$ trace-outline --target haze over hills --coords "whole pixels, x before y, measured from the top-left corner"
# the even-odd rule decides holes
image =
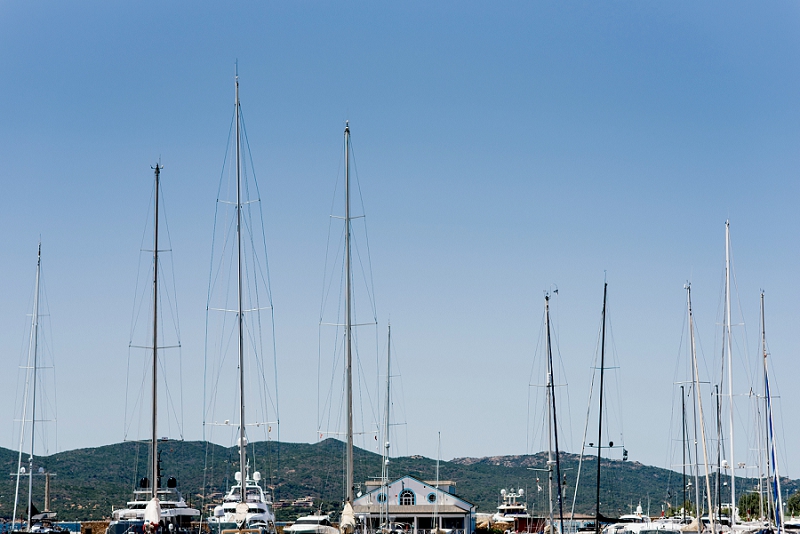
[[[72,450],[34,459],[34,473],[41,467],[55,474],[51,484],[51,506],[62,520],[82,520],[107,518],[113,507],[122,507],[131,496],[136,481],[146,475],[148,447],[145,443],[126,442],[101,447]],[[343,493],[343,443],[333,438],[315,444],[259,442],[250,445],[256,469],[262,473],[266,485],[273,486],[276,500],[290,500],[311,495],[326,509],[338,509]],[[528,468],[544,469],[547,453],[532,455],[506,456],[479,458],[461,458],[440,462],[440,479],[455,480],[458,494],[485,512],[495,511],[501,488],[522,488],[526,490],[528,506],[531,513],[543,513],[547,504],[547,473]],[[175,476],[186,499],[195,506],[202,506],[205,486],[206,504],[217,502],[230,483],[237,468],[238,454],[236,448],[195,442],[160,442],[163,478]],[[651,514],[657,515],[669,493],[674,504],[680,501],[681,473],[635,462],[603,459],[602,467],[601,511],[607,515],[625,513],[640,502],[646,511],[649,499]],[[392,458],[390,465],[390,477],[409,475],[425,480],[435,480],[436,460],[419,456]],[[585,458],[575,512],[593,513],[596,464],[595,457]],[[355,448],[355,479],[363,492],[363,483],[380,475],[380,458],[377,454]],[[561,462],[566,481],[564,511],[569,512],[577,473],[578,455],[562,453]],[[11,517],[14,498],[14,476],[0,480],[0,517]],[[0,447],[0,467],[6,473],[15,473],[18,456],[16,452]],[[43,477],[37,475],[34,479],[34,503],[41,508],[44,489]],[[288,507],[277,510],[279,520],[292,520],[303,510]],[[782,483],[787,496],[798,490],[799,482],[786,479]],[[754,480],[737,480],[737,488],[754,488]],[[26,483],[20,499],[25,500]],[[27,466],[27,456],[23,454],[23,464]]]

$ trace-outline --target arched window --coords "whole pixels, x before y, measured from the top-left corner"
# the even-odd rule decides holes
[[[411,506],[415,505],[415,494],[409,489],[405,489],[400,493],[399,498],[399,504],[402,506]]]

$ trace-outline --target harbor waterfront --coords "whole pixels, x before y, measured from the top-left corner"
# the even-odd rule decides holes
[[[547,0],[504,2],[251,1],[247,2],[1,0],[0,10],[0,237],[0,471],[0,534],[800,534],[800,426],[793,417],[800,383],[800,178],[800,1],[606,2]]]
[[[778,444],[773,417],[765,317],[765,292],[761,290],[761,387],[751,386],[756,414],[755,480],[735,476],[748,465],[724,460],[721,389],[725,381],[714,384],[716,408],[716,463],[710,455],[710,423],[706,423],[690,283],[686,285],[690,381],[677,383],[681,394],[681,474],[628,461],[620,413],[609,413],[606,375],[616,357],[608,311],[609,283],[603,282],[601,317],[581,453],[576,457],[565,452],[559,440],[557,380],[564,380],[556,364],[551,308],[557,286],[545,291],[540,365],[544,362],[544,402],[541,413],[535,397],[533,418],[544,416],[545,423],[527,435],[548,445],[539,455],[441,460],[441,432],[435,462],[421,457],[395,458],[391,453],[392,404],[391,325],[387,328],[384,414],[380,433],[355,428],[355,390],[363,379],[356,327],[378,326],[372,279],[358,296],[354,286],[353,243],[357,241],[351,221],[365,217],[352,214],[351,147],[350,121],[344,123],[344,217],[343,246],[339,306],[330,306],[345,323],[325,322],[325,297],[320,314],[320,347],[323,326],[334,327],[333,375],[341,357],[344,373],[341,413],[346,413],[344,439],[324,439],[325,431],[298,473],[298,445],[270,440],[273,424],[279,425],[276,342],[263,344],[263,322],[274,337],[275,328],[260,196],[250,197],[251,188],[258,192],[252,160],[240,110],[238,63],[236,67],[232,154],[233,200],[216,199],[235,208],[215,213],[214,246],[224,257],[213,260],[206,313],[218,323],[214,340],[207,329],[204,369],[204,401],[203,436],[218,426],[236,430],[235,447],[216,451],[213,442],[184,442],[181,422],[177,439],[159,438],[159,392],[164,389],[169,402],[171,389],[163,385],[163,349],[181,347],[176,305],[170,309],[176,337],[174,346],[163,342],[162,273],[160,237],[161,162],[154,164],[153,240],[149,295],[152,313],[144,346],[134,343],[134,320],[129,347],[149,351],[139,398],[149,377],[149,411],[143,401],[139,410],[150,413],[148,440],[135,443],[132,456],[111,453],[110,463],[122,463],[110,473],[120,487],[134,482],[134,496],[124,508],[112,506],[109,518],[97,502],[96,458],[76,470],[40,455],[34,460],[35,423],[43,420],[36,409],[39,372],[41,243],[38,251],[35,290],[16,467],[11,467],[14,484],[12,512],[5,529],[12,533],[65,534],[78,525],[82,534],[102,529],[104,534],[279,534],[278,519],[290,521],[285,534],[456,534],[497,533],[562,534],[592,531],[596,534],[676,534],[680,532],[748,534],[800,531],[800,495],[795,481],[780,478]],[[725,222],[725,298],[723,358],[718,363],[722,376],[727,372],[730,457],[735,443],[731,293],[732,270],[730,224]],[[235,420],[215,420],[217,396],[227,357],[235,351]],[[488,508],[485,492],[502,485],[497,476],[517,483],[500,491],[496,514],[480,513],[472,497]],[[39,474],[45,479],[43,511],[36,509],[33,480]],[[355,304],[366,295],[373,318],[358,324]],[[597,380],[597,439],[587,438]],[[73,489],[54,496],[51,479],[60,471],[65,487],[72,481]],[[266,386],[264,353],[272,354],[274,390]],[[374,433],[376,451],[358,450],[355,443]],[[175,456],[169,478],[163,475],[162,455]],[[275,507],[275,500],[286,492],[293,507]],[[26,506],[20,509],[20,483],[27,480]],[[27,468],[23,465],[26,420],[29,424]],[[694,501],[688,491],[687,466],[694,476]],[[260,219],[261,244],[253,234],[253,218]],[[258,442],[247,427],[259,427],[266,439]],[[333,413],[333,380],[325,409]],[[89,472],[84,495],[74,489]],[[246,384],[258,384],[258,395],[246,393]],[[101,494],[108,499],[118,498],[109,486]],[[310,509],[292,521],[297,506]],[[245,414],[256,403],[259,417]],[[691,405],[691,423],[687,423],[687,397]],[[686,436],[692,429],[694,453]],[[336,274],[325,272],[332,286]],[[188,483],[179,488],[177,474]],[[218,354],[209,361],[208,347]],[[609,418],[619,427],[609,431]],[[610,435],[619,435],[616,447]],[[641,477],[649,469],[653,478]],[[566,473],[575,470],[572,482]]]
[[[41,465],[58,473],[52,484],[51,506],[63,521],[87,521],[109,519],[111,508],[129,497],[137,454],[140,462],[147,462],[146,447],[129,442],[90,449],[81,449],[38,458]],[[321,508],[325,512],[333,512],[341,505],[341,477],[330,476],[326,485],[324,475],[340,468],[344,445],[339,440],[329,439],[315,444],[260,442],[252,444],[256,457],[265,463],[259,468],[263,474],[264,485],[275,492],[275,511],[279,522],[287,522]],[[531,516],[546,516],[548,508],[546,492],[537,490],[537,475],[541,483],[546,480],[528,467],[545,467],[548,454],[458,459],[441,463],[441,480],[455,480],[457,496],[475,505],[476,513],[494,513],[501,502],[501,488],[524,488],[527,511]],[[603,504],[620,515],[633,512],[640,503],[651,516],[660,516],[668,493],[672,493],[674,510],[678,503],[675,496],[680,485],[681,473],[634,462],[603,458],[604,479],[611,481],[602,493]],[[211,444],[207,472],[207,503],[201,503],[205,444],[201,442],[168,442],[161,445],[171,452],[163,457],[163,469],[180,478],[187,504],[207,511],[220,502],[230,484],[239,450]],[[380,473],[381,455],[355,447],[355,478],[358,490],[365,493],[376,472]],[[436,460],[415,456],[392,458],[392,469],[398,473],[408,473],[420,480],[435,481]],[[586,483],[578,493],[576,513],[593,514],[594,479],[587,470]],[[0,479],[0,516],[10,515],[12,478]],[[572,491],[578,456],[562,452],[563,469],[567,472],[567,491]],[[0,466],[12,470],[16,460],[15,452],[0,448]],[[784,479],[782,483],[784,495],[791,496],[800,488],[800,481]],[[43,480],[34,479],[34,503],[40,502],[44,495]],[[737,479],[738,484],[747,491],[757,486],[757,480]],[[593,457],[583,460],[591,465]]]

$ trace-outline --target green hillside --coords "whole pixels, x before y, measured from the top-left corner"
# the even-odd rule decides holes
[[[87,520],[108,517],[113,506],[120,507],[130,498],[135,482],[146,474],[148,447],[144,444],[128,442],[101,447],[73,450],[35,459],[34,471],[41,467],[56,475],[51,482],[52,506],[61,519]],[[266,484],[273,488],[275,499],[290,500],[311,495],[327,509],[338,509],[343,493],[343,443],[329,439],[315,444],[259,442],[249,446],[257,470],[261,471]],[[546,467],[546,454],[458,459],[440,464],[440,478],[457,481],[457,494],[478,506],[479,511],[491,511],[497,506],[500,488],[526,488],[529,509],[535,513],[543,512],[546,505],[547,485],[546,473],[528,469]],[[232,481],[238,459],[237,449],[202,442],[161,442],[163,478],[175,476],[187,501],[201,507],[204,485],[207,504],[216,502]],[[674,505],[680,501],[680,473],[634,462],[603,459],[602,471],[601,511],[608,516],[625,512],[640,502],[646,510],[649,497],[651,514],[658,514],[670,490]],[[390,476],[410,475],[427,481],[435,478],[435,460],[418,456],[391,459]],[[585,459],[576,508],[578,512],[593,513],[596,458]],[[357,448],[355,454],[355,480],[360,484],[380,475],[380,456]],[[577,472],[578,456],[562,453],[562,467],[566,478],[565,511],[570,508]],[[14,476],[0,480],[0,517],[11,517],[14,497]],[[9,474],[16,471],[17,453],[0,448],[0,469]],[[34,503],[42,506],[44,479],[37,475],[34,479]],[[279,519],[293,519],[301,510],[288,507],[277,510]],[[798,488],[798,482],[786,480],[782,484],[788,496]],[[737,488],[752,488],[755,481],[737,479]],[[537,492],[537,478],[542,489]]]

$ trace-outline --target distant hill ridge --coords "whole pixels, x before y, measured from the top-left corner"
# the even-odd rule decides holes
[[[482,457],[470,457],[456,458],[450,461],[462,465],[469,465],[482,464],[509,467],[531,467],[540,465],[541,461],[539,455],[547,453],[538,453],[538,455],[513,455]],[[561,451],[561,459],[579,461],[579,456]]]
[[[52,479],[51,502],[60,519],[88,520],[108,517],[113,507],[120,508],[130,499],[136,481],[146,475],[148,447],[145,443],[124,442],[105,446],[67,451],[34,459],[34,471],[41,467],[57,475]],[[343,495],[344,444],[334,438],[312,444],[265,442],[250,443],[249,450],[255,457],[255,470],[261,471],[264,482],[273,489],[276,500],[292,500],[310,495],[326,509],[338,509]],[[543,514],[546,508],[547,473],[529,470],[546,468],[546,452],[533,455],[517,455],[476,458],[459,458],[440,464],[440,478],[456,481],[457,494],[478,506],[479,511],[495,511],[501,488],[524,488],[530,512]],[[196,441],[160,442],[163,477],[175,476],[187,501],[198,507],[203,504],[202,496],[216,496],[216,503],[231,483],[238,464],[237,448]],[[651,514],[658,514],[667,496],[677,505],[681,482],[680,473],[631,461],[603,459],[602,512],[607,515],[625,513],[640,502],[646,510],[649,497]],[[425,480],[435,479],[436,460],[416,455],[391,459],[390,477],[409,475]],[[596,458],[586,457],[576,504],[576,512],[593,513]],[[357,448],[354,455],[355,480],[360,484],[380,476],[381,458],[377,454]],[[579,456],[563,452],[560,457],[565,480],[565,511],[571,506]],[[0,517],[11,517],[14,497],[14,477],[0,478]],[[0,447],[0,468],[5,473],[16,472],[17,453]],[[43,500],[43,476],[34,478],[34,501],[39,507]],[[277,510],[279,519],[293,519],[304,510],[288,507]],[[787,480],[781,482],[788,496],[798,488],[798,482]],[[753,489],[754,481],[742,479],[736,487]]]

